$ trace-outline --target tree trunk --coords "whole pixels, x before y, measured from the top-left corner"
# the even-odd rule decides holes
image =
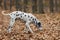
[[[57,13],[58,9],[57,0],[55,0],[55,10]]]
[[[35,13],[37,12],[37,0],[32,0],[32,12]]]
[[[27,12],[27,8],[28,0],[24,0],[23,3],[24,1],[24,7],[23,8],[24,10],[22,11]]]
[[[10,11],[12,7],[12,0],[10,0]]]
[[[15,0],[16,4],[16,9],[18,12],[18,0]]]
[[[2,0],[0,0],[0,6],[2,9]]]
[[[22,11],[22,0],[19,0],[18,4],[19,6],[19,10]]]
[[[4,0],[4,9],[7,10],[6,0]]]
[[[44,13],[43,1],[44,0],[38,0],[38,12],[40,13]]]
[[[54,10],[54,4],[53,0],[51,0],[49,1],[50,5],[50,12],[52,12],[53,14]]]
[[[22,8],[21,4],[21,0],[17,0],[15,1],[16,3],[16,8],[17,12],[19,10],[23,10],[20,8]]]
[[[60,0],[59,1],[59,9],[58,7],[60,13]]]

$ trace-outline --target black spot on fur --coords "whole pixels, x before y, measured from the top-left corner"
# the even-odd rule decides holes
[[[36,19],[35,20],[36,22]]]
[[[17,11],[16,13],[18,13]]]
[[[29,14],[28,17],[30,17]]]
[[[11,13],[11,15],[12,15],[12,14]]]
[[[26,16],[26,15],[25,14],[25,16]]]
[[[34,21],[34,18],[33,19]]]
[[[14,22],[13,19],[12,17],[12,22]]]
[[[14,15],[15,15],[15,14],[14,13]]]
[[[32,18],[32,17],[31,16],[31,18]]]
[[[8,29],[9,29],[13,27],[9,26]]]
[[[28,20],[31,21],[31,19]]]
[[[15,15],[18,16],[19,16],[19,14]]]
[[[23,12],[22,14],[24,14]]]
[[[12,20],[12,22],[13,22],[13,21]]]
[[[22,16],[21,15],[21,17],[22,17]]]

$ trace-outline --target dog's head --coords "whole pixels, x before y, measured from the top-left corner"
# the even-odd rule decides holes
[[[37,25],[36,25],[39,30],[42,30],[43,29],[41,23],[39,22],[37,22]]]
[[[36,23],[38,28],[42,27],[40,22],[38,22]]]

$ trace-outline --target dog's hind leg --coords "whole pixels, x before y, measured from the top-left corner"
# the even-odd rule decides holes
[[[14,23],[15,23],[15,19],[13,18],[11,18],[9,26],[7,31],[10,33]]]

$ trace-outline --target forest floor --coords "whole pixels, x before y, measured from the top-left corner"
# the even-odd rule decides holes
[[[25,23],[18,20],[16,21],[13,28],[12,27],[12,32],[10,33],[7,32],[7,30],[9,23],[10,17],[9,16],[5,16],[0,13],[0,40],[60,40],[60,14],[58,13],[53,13],[39,14],[32,14],[34,15],[39,19],[42,25],[43,30],[41,31],[40,31],[36,28],[37,27],[33,25],[35,24],[32,24],[30,25],[32,29],[34,32],[33,34],[29,32],[27,33],[24,32],[25,24]],[[2,11],[1,9],[0,12]]]

